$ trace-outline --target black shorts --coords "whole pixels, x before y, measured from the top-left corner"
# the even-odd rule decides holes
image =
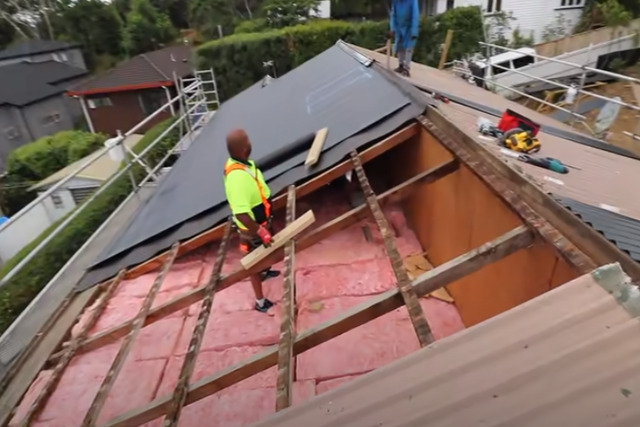
[[[249,236],[243,232],[239,231],[240,239],[240,248],[243,253],[249,253],[253,251],[264,244],[259,236]],[[270,219],[261,225],[265,226],[271,234],[273,234],[272,224]]]

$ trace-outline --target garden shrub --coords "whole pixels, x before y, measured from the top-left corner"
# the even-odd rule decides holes
[[[353,22],[322,20],[314,20],[309,23],[281,29],[251,33],[242,32],[203,44],[197,49],[201,68],[213,68],[215,72],[221,99],[226,100],[255,83],[268,74],[272,74],[272,68],[263,66],[265,61],[273,61],[276,73],[280,76],[324,51],[340,40],[369,49],[380,48],[386,41],[389,30],[388,21],[377,21]],[[415,61],[434,66],[439,63],[441,47],[448,29],[453,29],[455,32],[448,59],[458,59],[479,50],[478,42],[483,40],[482,21],[481,10],[477,7],[472,6],[452,9],[436,17],[422,18],[419,38],[414,55]]]
[[[8,328],[11,324],[44,287],[111,214],[126,198],[130,193],[132,188],[129,176],[125,173],[93,201],[55,237],[39,251],[36,256],[0,289],[0,334]],[[146,163],[154,167],[179,139],[177,127],[143,157]],[[50,227],[9,261],[0,271],[0,278],[5,275],[26,256],[48,235],[54,230],[63,219]],[[137,153],[141,152],[172,124],[172,118],[151,128],[132,150]],[[137,183],[147,174],[137,163],[133,168]]]

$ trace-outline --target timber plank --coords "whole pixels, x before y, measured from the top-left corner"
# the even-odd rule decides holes
[[[525,227],[521,226],[463,255],[437,267],[416,279],[412,285],[417,296],[423,296],[516,252],[531,245],[534,239],[532,232]],[[393,289],[376,296],[335,318],[309,329],[296,338],[294,346],[294,356],[302,353],[346,332],[402,306],[403,300],[399,289]],[[231,386],[245,379],[277,364],[278,356],[278,346],[273,346],[267,350],[220,372],[206,377],[190,386],[186,404],[190,404],[207,397],[218,391]],[[164,414],[172,397],[167,395],[115,418],[100,427],[133,427],[152,421]]]
[[[318,161],[320,157],[328,132],[328,128],[324,128],[319,130],[316,134],[314,140],[308,153],[307,157],[305,161],[305,167],[309,168],[315,165]]]
[[[315,220],[314,212],[310,210],[303,215],[274,236],[271,246],[267,247],[261,246],[256,249],[242,258],[241,261],[242,266],[247,270],[249,270],[261,261],[283,246],[289,241],[294,238],[311,225]]]

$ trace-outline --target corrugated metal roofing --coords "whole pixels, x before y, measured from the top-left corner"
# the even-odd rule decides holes
[[[610,241],[623,251],[629,254],[635,261],[640,262],[640,221],[619,214],[611,211],[609,207],[605,208],[592,206],[566,197],[555,197],[564,206],[584,221],[602,234]]]
[[[23,106],[64,92],[64,88],[53,85],[88,74],[85,70],[54,61],[47,61],[38,63],[23,62],[0,67],[0,105],[5,104],[17,106]]]
[[[80,172],[76,177],[94,180],[101,182],[105,181],[115,173],[120,166],[120,162],[115,162],[107,153]],[[98,154],[93,153],[63,168],[31,187],[30,191],[41,189],[52,185],[68,176],[89,160]],[[143,136],[138,134],[134,134],[127,137],[124,142],[125,146],[131,149],[137,144]]]
[[[173,81],[174,71],[178,78],[193,74],[192,50],[189,46],[177,45],[138,55],[117,65],[113,68],[104,73],[89,79],[72,88],[71,93],[91,92],[96,94],[98,90],[108,90],[122,87]]]
[[[78,44],[72,44],[55,40],[25,40],[27,41],[19,42],[0,51],[0,60],[9,59],[18,57],[27,56],[70,49],[79,46]]]
[[[489,320],[437,342],[406,357],[302,404],[276,414],[254,427],[406,426],[453,427],[488,426],[565,426],[569,427],[640,426],[640,323],[637,318],[640,307],[640,290],[629,283],[618,264],[603,267]],[[629,297],[624,303],[618,302],[614,296]]]

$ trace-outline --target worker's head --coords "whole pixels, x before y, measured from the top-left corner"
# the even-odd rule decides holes
[[[239,160],[248,160],[250,156],[252,147],[250,139],[246,132],[242,129],[235,129],[230,132],[227,136],[227,145],[228,151],[230,156]]]

